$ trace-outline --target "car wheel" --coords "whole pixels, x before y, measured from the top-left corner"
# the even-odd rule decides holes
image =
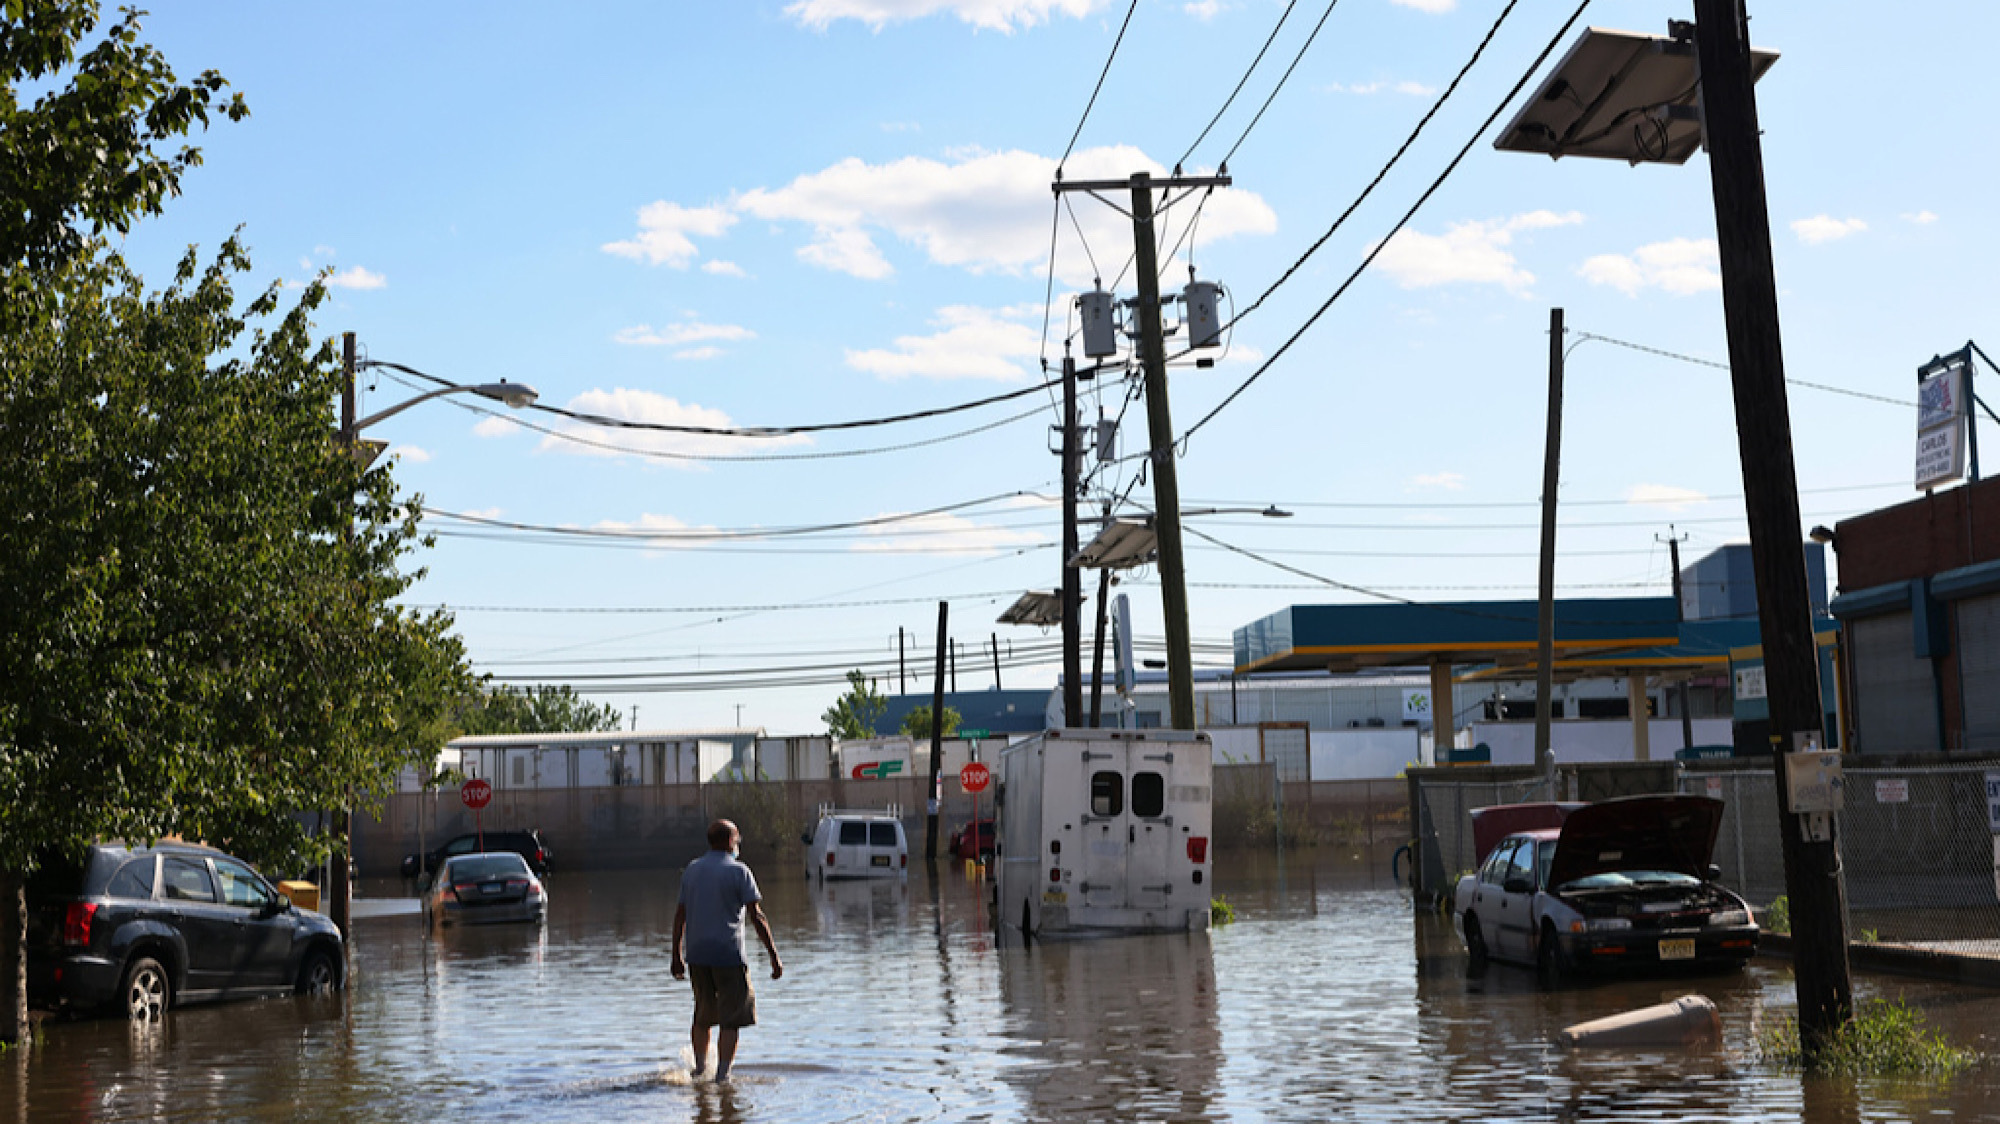
[[[1553,926],[1544,924],[1537,950],[1537,968],[1543,986],[1550,988],[1560,988],[1566,983],[1570,973],[1568,961]]]
[[[326,994],[338,989],[340,982],[340,972],[332,954],[323,949],[316,949],[307,953],[301,965],[295,984],[295,994],[316,996]]]
[[[171,1005],[171,980],[163,964],[150,957],[139,957],[127,967],[121,992],[127,1018],[133,1021],[160,1022]]]
[[[1464,920],[1465,941],[1468,954],[1468,971],[1475,973],[1483,971],[1489,964],[1489,952],[1477,919],[1474,915],[1467,914]]]

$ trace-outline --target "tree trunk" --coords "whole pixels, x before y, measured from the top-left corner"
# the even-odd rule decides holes
[[[27,996],[25,880],[19,873],[0,869],[0,1042],[15,1043],[25,1047],[31,1039],[28,1020]]]

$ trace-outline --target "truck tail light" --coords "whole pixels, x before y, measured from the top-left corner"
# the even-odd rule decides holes
[[[1052,867],[1049,874],[1049,879],[1052,883],[1060,881],[1061,875],[1060,868]]]
[[[836,861],[836,852],[830,851],[826,853],[825,866],[831,867],[835,865]]]
[[[1187,852],[1189,860],[1196,864],[1205,864],[1209,839],[1205,837],[1191,837],[1187,838]]]
[[[900,861],[899,865],[903,868],[907,869],[908,857],[907,853],[904,853],[899,856]]]
[[[68,946],[85,947],[89,945],[94,915],[98,908],[98,904],[93,902],[75,902],[68,905],[65,911],[63,934],[64,944]]]

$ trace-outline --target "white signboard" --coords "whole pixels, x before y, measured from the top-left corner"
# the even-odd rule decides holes
[[[1710,798],[1719,800],[1723,799],[1723,779],[1716,775],[1705,779],[1706,795]]]
[[[1734,697],[1739,700],[1763,699],[1767,697],[1765,671],[1762,665],[1737,669],[1734,679]]]
[[[1907,778],[1880,778],[1875,781],[1875,793],[1878,803],[1887,804],[1900,804],[1909,802],[1909,783]]]
[[[1989,811],[1989,824],[1993,834],[2000,835],[2000,772],[1986,772],[1985,777],[1986,798]]]
[[[1965,446],[1963,432],[1966,415],[1962,396],[1964,368],[1956,366],[1919,381],[1919,425],[1915,461],[1915,485],[1920,490],[1961,478],[1965,471]]]
[[[1405,688],[1402,692],[1403,703],[1402,715],[1405,720],[1429,720],[1432,716],[1431,693],[1428,688]]]

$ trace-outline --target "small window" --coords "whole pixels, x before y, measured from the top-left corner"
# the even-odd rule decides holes
[[[511,762],[512,776],[512,784],[517,787],[526,786],[526,773],[527,759],[525,755],[514,755]]]
[[[1110,817],[1120,815],[1124,810],[1123,775],[1112,771],[1100,771],[1092,774],[1091,783],[1091,815],[1099,817]]]
[[[213,903],[216,899],[212,881],[205,865],[200,860],[171,855],[164,858],[164,882],[165,898],[172,900]]]
[[[1165,787],[1163,774],[1155,772],[1140,772],[1133,775],[1131,783],[1131,802],[1133,815],[1145,818],[1156,818],[1164,815]]]
[[[897,824],[889,822],[874,822],[869,825],[870,845],[876,847],[895,847],[898,842]]]
[[[839,845],[850,846],[866,845],[868,841],[868,823],[861,821],[842,821],[840,824]]]
[[[156,869],[156,859],[151,856],[129,862],[122,866],[109,882],[106,892],[109,897],[145,900],[152,898]]]
[[[1163,716],[1161,712],[1155,711],[1140,711],[1135,713],[1135,727],[1142,729],[1157,729],[1163,727]]]
[[[258,876],[246,866],[229,860],[217,859],[215,863],[216,871],[222,887],[222,897],[225,904],[256,909],[268,906],[273,900],[273,896]]]

